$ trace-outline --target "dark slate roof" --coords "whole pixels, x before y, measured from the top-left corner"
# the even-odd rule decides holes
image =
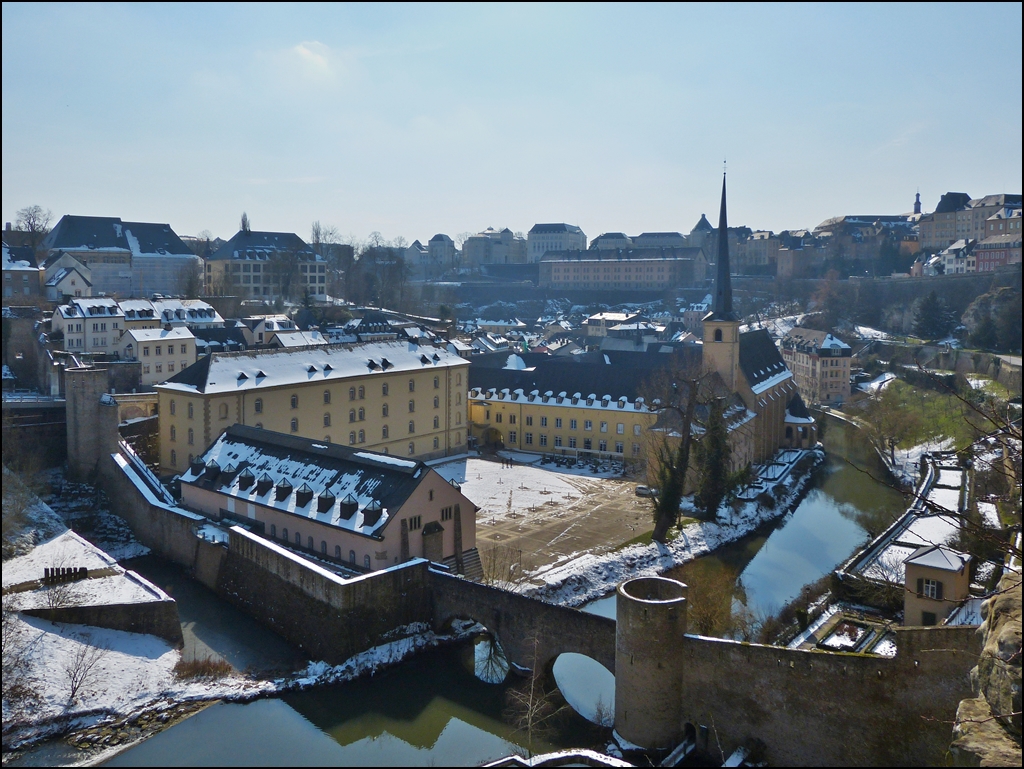
[[[530,229],[530,234],[536,234],[559,233],[565,232],[574,233],[582,233],[582,230],[577,226],[564,223],[547,223],[543,224],[536,224]]]
[[[243,259],[256,259],[265,260],[280,253],[298,253],[310,260],[322,260],[296,233],[256,231],[239,231],[219,249],[207,259],[212,260]]]
[[[123,224],[118,217],[99,217],[64,215],[43,241],[42,247],[48,250],[59,249],[115,249],[130,250],[123,233]]]
[[[787,369],[780,353],[767,330],[763,329],[739,334],[739,362],[748,382],[752,388]]]
[[[693,231],[700,231],[715,232],[714,228],[707,219],[703,212],[700,219],[693,229]]]
[[[787,405],[787,411],[792,417],[799,418],[810,418],[809,412],[803,400],[797,391]]]
[[[14,246],[4,241],[4,245],[7,246],[12,261],[23,261],[27,262],[32,266],[38,266],[35,251],[31,245]]]
[[[434,235],[429,241],[430,243],[437,242],[451,242],[452,240],[448,235],[438,233]]]
[[[206,355],[199,358],[197,362],[187,367],[168,379],[167,382],[195,386],[199,392],[204,392],[213,355]],[[206,340],[210,338],[207,334],[215,329],[202,329],[200,334],[195,332],[197,337]],[[226,331],[226,328],[219,331]]]
[[[165,252],[172,255],[193,255],[192,251],[171,228],[169,224],[137,222],[123,222],[123,227],[138,239],[140,252],[150,254]]]
[[[543,258],[543,262],[562,261],[614,261],[652,259],[681,260],[697,260],[702,254],[704,249],[697,247],[660,247],[656,246],[625,249],[577,249],[562,251],[548,251]]]
[[[946,192],[941,198],[934,212],[935,214],[946,213],[964,209],[970,204],[971,200],[970,196],[966,193],[954,192]]]
[[[384,508],[394,511],[399,509],[429,472],[429,467],[419,461],[402,459],[370,451],[262,429],[235,424],[229,427],[217,440],[222,444],[219,452],[222,457],[226,454],[236,459],[237,473],[247,468],[258,478],[265,473],[276,482],[285,477],[296,489],[308,480],[315,496],[341,483],[344,476],[359,475],[354,485],[350,479],[344,483],[347,491],[360,498],[367,497],[379,501]],[[201,488],[218,488],[224,476],[208,482],[203,474],[194,484]],[[286,475],[282,469],[285,464],[289,470]]]
[[[203,328],[191,328],[193,334],[197,340],[201,340],[207,342],[218,342],[224,345],[230,342],[239,345],[239,349],[246,349],[247,346],[244,333],[241,328],[237,327]]]

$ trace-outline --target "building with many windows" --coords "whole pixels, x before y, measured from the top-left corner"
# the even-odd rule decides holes
[[[813,404],[840,405],[848,399],[851,393],[850,378],[852,348],[827,332],[795,327],[781,339],[782,357],[794,377],[798,390],[806,403]]]
[[[179,473],[232,423],[253,426],[332,443],[340,443],[413,459],[431,459],[464,452],[467,444],[466,406],[469,362],[444,349],[395,341],[291,350],[267,350],[237,353],[212,353],[158,387],[160,422],[160,462],[163,473]]]
[[[209,295],[230,295],[274,301],[278,299],[300,299],[307,295],[324,300],[327,294],[327,262],[294,233],[241,230],[205,260],[205,287]]]
[[[163,328],[129,329],[124,332],[119,341],[118,353],[121,360],[132,361],[138,360],[141,365],[141,386],[146,387],[162,382],[184,370],[196,361],[196,339],[186,326],[168,327]]]
[[[596,249],[548,252],[544,255],[540,265],[539,287],[549,289],[574,290],[653,291],[703,285],[709,262],[703,248],[682,248],[636,248],[624,250]]]
[[[552,251],[562,251],[583,250],[587,249],[587,240],[585,234],[578,226],[561,223],[534,224],[527,236],[527,260],[531,263],[541,262],[545,254]]]
[[[457,573],[465,573],[465,560],[475,561],[475,505],[453,484],[422,462],[272,431],[234,425],[226,429],[209,448],[188,465],[181,477],[181,501],[188,507],[216,519],[240,520],[272,542],[362,571],[380,570],[419,557],[451,566]]]
[[[115,299],[108,297],[86,298],[73,298],[68,304],[56,307],[51,320],[51,335],[58,335],[63,337],[62,349],[76,353],[90,353],[104,355],[116,355],[120,338],[126,327],[125,314]]]

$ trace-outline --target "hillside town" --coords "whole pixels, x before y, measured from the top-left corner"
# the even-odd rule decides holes
[[[880,43],[875,61],[838,39],[830,56],[799,52],[799,74],[760,43],[797,23],[868,39],[849,8],[595,7],[530,7],[253,9],[247,18],[231,7],[49,8],[6,4],[3,259],[3,765],[818,766],[1021,765],[1022,297],[1019,88],[1009,84],[1011,110],[981,110],[991,145],[932,166],[920,159],[965,141],[914,122],[875,137],[896,111],[913,122],[940,74],[916,74],[914,97],[884,95],[907,68]],[[72,122],[15,111],[15,71],[56,91]],[[122,61],[77,47],[71,26],[111,41],[102,20],[129,31]],[[24,47],[39,38],[28,10],[55,24],[52,66]],[[123,125],[84,101],[123,98],[133,83],[139,100]],[[889,112],[882,120],[847,86],[852,61]],[[56,136],[53,159],[26,173],[25,158]],[[948,8],[936,12],[952,28],[978,25]],[[692,52],[664,35],[687,22]],[[135,132],[160,139],[156,155],[134,143]],[[706,19],[736,26],[730,43]],[[802,91],[767,81],[783,71]],[[160,110],[137,86],[163,91]],[[604,54],[582,53],[576,35]]]

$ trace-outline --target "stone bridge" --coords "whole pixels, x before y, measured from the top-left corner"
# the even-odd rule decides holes
[[[431,570],[430,579],[435,629],[440,629],[454,618],[475,619],[496,635],[510,662],[540,672],[546,672],[560,654],[569,652],[583,654],[599,662],[614,674],[615,670],[615,620],[551,604]]]

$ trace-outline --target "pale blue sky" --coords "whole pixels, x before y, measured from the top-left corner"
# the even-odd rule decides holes
[[[591,238],[605,231],[689,230],[703,212],[715,219],[723,158],[729,158],[730,223],[777,230],[814,225],[834,214],[905,213],[919,188],[927,211],[946,190],[983,194],[1022,191],[1022,20],[1020,3],[835,6],[614,6],[206,6],[70,6],[3,3],[2,217],[12,221],[18,208],[37,203],[55,212],[169,222],[180,235],[206,230],[230,238],[245,209],[255,229],[290,230],[307,238],[314,219],[361,239],[375,230],[410,240],[493,227],[527,231],[537,221],[578,223]]]

